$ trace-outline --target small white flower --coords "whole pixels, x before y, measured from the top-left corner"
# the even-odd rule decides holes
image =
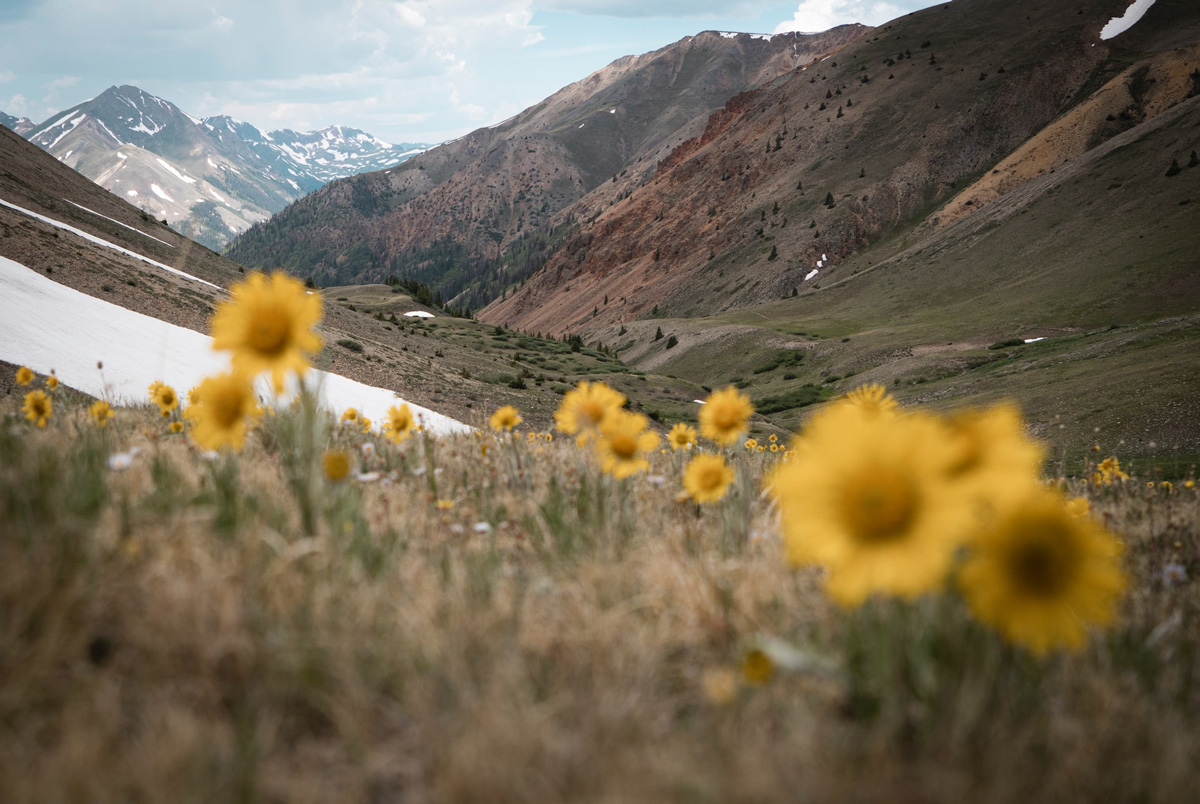
[[[485,521],[479,521],[473,527],[473,529],[476,533],[483,534],[489,533],[492,529],[491,525]]]
[[[1161,579],[1164,586],[1168,588],[1187,581],[1187,571],[1185,565],[1175,562],[1168,562],[1163,567],[1161,575]]]
[[[200,455],[203,459],[209,462],[213,462],[217,460],[219,456],[218,452],[210,450],[205,451],[201,451]]]
[[[356,479],[360,482],[372,482],[377,480],[381,477],[378,471],[371,471],[369,472],[359,473]]]
[[[132,465],[134,454],[131,452],[118,452],[109,456],[107,463],[109,469],[115,471],[121,471],[128,468]]]
[[[667,480],[665,476],[656,474],[647,475],[647,482],[653,486],[662,486]]]
[[[369,458],[375,453],[375,445],[370,442],[364,442],[360,447],[361,454],[365,458]]]

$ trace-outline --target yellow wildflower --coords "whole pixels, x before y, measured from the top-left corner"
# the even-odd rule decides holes
[[[322,457],[324,473],[327,479],[332,482],[337,483],[345,479],[349,475],[351,463],[349,454],[342,450],[329,450],[324,453]]]
[[[914,597],[939,585],[949,570],[954,553],[972,521],[973,503],[951,485],[946,473],[956,454],[941,425],[930,417],[916,414],[881,416],[852,405],[838,405],[815,418],[794,445],[789,462],[781,462],[770,478],[769,490],[780,506],[788,559],[794,564],[816,564],[828,567],[827,590],[842,605],[857,605],[875,592]]]
[[[58,379],[53,373],[45,379],[45,385],[49,390],[54,390],[58,387],[59,383]]]
[[[1025,646],[1039,655],[1059,646],[1077,648],[1083,644],[1086,624],[1107,625],[1115,616],[1115,604],[1126,583],[1120,567],[1121,547],[1114,537],[1089,518],[1071,514],[1057,493],[1037,488],[1025,502],[1008,510],[972,542],[972,552],[959,574],[959,585],[972,612],[981,621],[998,629],[1008,640]]]
[[[215,451],[227,445],[238,451],[243,447],[248,423],[260,417],[262,413],[258,406],[250,380],[242,374],[232,372],[206,378],[196,389],[196,403],[186,408],[185,415],[192,423],[191,434],[194,441],[204,449]]]
[[[749,451],[753,451],[757,449],[759,445],[756,439],[752,438],[748,438],[744,443],[744,447]]]
[[[184,426],[183,422],[179,421],[174,421],[170,423],[168,430],[173,434],[178,434],[183,432]]]
[[[340,422],[344,424],[349,422],[353,423],[358,421],[359,417],[358,411],[355,408],[351,407],[344,411],[340,418]]]
[[[108,402],[103,400],[98,400],[90,406],[88,413],[89,417],[93,420],[97,427],[102,428],[106,427],[109,419],[113,418],[115,414]]]
[[[151,401],[158,406],[163,417],[169,417],[171,412],[179,406],[179,400],[173,387],[157,381],[151,386]]]
[[[387,411],[388,419],[384,426],[384,435],[394,443],[399,444],[411,435],[417,427],[416,422],[408,405],[404,403],[399,406],[393,406]]]
[[[36,375],[31,369],[25,366],[20,366],[15,373],[15,380],[18,385],[24,386],[32,383]]]
[[[643,455],[657,449],[658,435],[652,431],[647,431],[648,420],[644,415],[617,409],[612,411],[604,418],[600,432],[601,437],[596,443],[596,449],[602,460],[602,469],[620,480],[649,468],[649,462]]]
[[[53,405],[50,398],[44,391],[35,390],[27,393],[24,398],[23,411],[29,421],[35,423],[37,427],[44,428],[52,414]]]
[[[697,503],[705,503],[716,502],[723,498],[734,478],[734,472],[720,455],[704,454],[697,456],[689,462],[684,472],[683,485],[689,497]]]
[[[842,402],[859,408],[862,413],[873,415],[889,415],[895,412],[897,405],[896,400],[887,393],[885,386],[873,383],[860,386],[849,392],[843,397]]]
[[[231,350],[234,368],[252,376],[261,372],[270,371],[276,391],[282,391],[284,377],[291,369],[302,375],[309,367],[309,356],[322,349],[322,340],[312,329],[322,318],[321,296],[307,292],[300,281],[281,272],[276,272],[268,278],[260,272],[254,272],[246,280],[231,286],[231,300],[220,303],[212,321],[213,349]]]
[[[752,648],[745,652],[742,664],[742,677],[749,685],[760,685],[769,681],[775,675],[775,666],[770,656],[760,648]]]
[[[684,449],[689,448],[695,445],[697,438],[697,433],[695,429],[689,425],[682,422],[675,425],[668,434],[668,441],[674,450]]]
[[[749,398],[740,393],[736,387],[730,386],[722,390],[714,392],[707,398],[699,413],[700,432],[705,437],[721,445],[732,445],[748,428],[748,420],[755,410]]]
[[[492,429],[498,432],[505,431],[511,431],[523,421],[517,409],[511,405],[505,405],[496,410],[490,418],[490,425]]]
[[[599,430],[602,423],[612,411],[621,409],[626,402],[625,396],[604,383],[581,381],[576,388],[566,393],[554,416],[556,429],[566,434],[589,434]]]

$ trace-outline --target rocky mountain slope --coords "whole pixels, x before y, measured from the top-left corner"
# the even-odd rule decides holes
[[[222,248],[238,233],[327,182],[365,170],[393,166],[421,150],[418,146],[392,146],[360,131],[338,127],[307,133],[284,131],[265,134],[250,125],[223,116],[199,121],[169,102],[130,86],[112,88],[23,132],[26,137],[68,165],[195,240],[211,247]]]
[[[1194,5],[1160,0],[1130,32],[1106,42],[1098,37],[1103,24],[1124,10],[1124,2],[1104,2],[1086,8],[1024,1],[960,0],[903,17],[852,44],[833,58],[731,99],[698,136],[682,144],[658,164],[655,179],[615,206],[578,210],[586,222],[562,239],[542,270],[481,314],[484,319],[538,332],[582,332],[657,315],[697,316],[816,290],[846,278],[845,260],[888,238],[921,237],[996,204],[1028,204],[1019,191],[1114,138],[1189,100],[1200,87],[1200,58]],[[1177,155],[1187,161],[1190,147],[1162,157],[1163,163],[1145,168],[1162,174]]]
[[[868,31],[863,26],[845,26],[822,34],[762,36],[706,32],[644,55],[623,58],[509,120],[434,149],[393,170],[363,175],[331,184],[238,238],[228,254],[246,265],[281,265],[323,283],[378,281],[390,274],[424,281],[448,298],[492,277],[504,250],[521,250],[524,237],[541,238],[558,213],[592,193],[598,205],[627,194],[653,174],[655,164],[685,140],[701,132],[709,114],[730,97],[839,50]],[[487,298],[487,287],[460,299],[468,304]]]

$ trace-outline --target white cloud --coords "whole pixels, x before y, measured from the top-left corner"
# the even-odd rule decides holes
[[[0,83],[6,83],[12,81],[16,78],[16,74],[11,71],[7,71],[3,72],[0,72]]]
[[[711,15],[734,16],[757,13],[761,4],[747,0],[732,2],[728,0],[538,0],[538,8],[556,11],[567,11],[583,15],[606,16],[634,18],[656,17],[665,18],[693,18]]]
[[[27,114],[28,106],[26,98],[19,93],[12,96],[7,102],[4,110],[11,114],[19,117]]]
[[[46,84],[46,88],[51,91],[59,89],[74,87],[80,83],[80,76],[63,76],[54,79]]]
[[[895,3],[872,0],[802,0],[790,20],[783,21],[775,27],[774,34],[792,31],[813,32],[824,31],[836,26],[855,22],[873,26],[882,24],[924,6],[932,5],[933,0],[903,0],[903,7]]]

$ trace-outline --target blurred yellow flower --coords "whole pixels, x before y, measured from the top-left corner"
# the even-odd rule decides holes
[[[348,422],[353,423],[357,422],[359,418],[358,412],[355,408],[351,407],[344,411],[340,418],[340,422],[344,424]]]
[[[768,436],[768,441],[772,444],[776,444],[778,438],[776,434],[773,433]]]
[[[748,438],[744,443],[744,448],[749,451],[753,451],[759,447],[758,443],[756,439],[752,438]]]
[[[734,478],[734,472],[720,455],[703,454],[695,457],[688,463],[683,476],[683,485],[689,497],[697,503],[707,503],[716,502],[723,498]]]
[[[53,390],[57,388],[59,384],[58,378],[53,374],[52,374],[45,379],[45,386],[51,390]]]
[[[885,386],[873,383],[860,386],[849,392],[843,398],[843,403],[858,407],[863,414],[879,415],[889,415],[895,412],[897,404],[896,400],[887,393]]]
[[[876,592],[914,597],[939,585],[949,570],[953,556],[973,520],[974,507],[969,497],[954,491],[945,471],[957,454],[945,436],[945,429],[931,417],[914,413],[881,416],[852,405],[838,405],[814,418],[790,451],[791,461],[781,462],[769,480],[768,489],[779,504],[788,558],[792,564],[817,564],[828,568],[827,591],[841,605],[857,605]]]
[[[183,422],[179,421],[174,421],[170,423],[168,430],[173,434],[178,434],[183,432],[184,426]]]
[[[399,406],[393,406],[387,411],[388,419],[384,426],[384,435],[394,443],[399,444],[411,435],[416,428],[416,422],[408,405],[404,403]]]
[[[351,464],[350,456],[348,452],[341,450],[329,450],[324,453],[322,458],[324,473],[327,479],[335,483],[341,482],[349,475]]]
[[[566,393],[554,415],[556,429],[566,434],[582,434],[597,431],[610,412],[621,409],[626,401],[626,397],[603,382],[580,381],[576,388]]]
[[[52,414],[53,405],[50,398],[44,391],[36,390],[27,393],[24,398],[23,409],[26,418],[40,428],[44,428]]]
[[[975,500],[994,509],[1000,508],[1021,497],[1027,492],[1026,486],[1038,483],[1045,454],[1044,446],[1027,437],[1020,413],[1013,404],[1001,403],[988,408],[959,410],[946,417],[949,441],[956,452],[949,469],[950,478],[966,494],[972,495]]]
[[[1088,517],[1080,517],[1069,511],[1058,493],[1036,488],[1023,503],[1008,510],[973,540],[971,552],[959,573],[959,586],[973,614],[981,621],[999,630],[1009,641],[1023,645],[1039,655],[1058,647],[1077,648],[1083,644],[1086,624],[1106,625],[1114,619],[1116,603],[1126,583],[1120,565],[1121,547],[1117,540]]]
[[[775,675],[775,666],[770,656],[760,648],[751,648],[744,653],[742,664],[742,676],[746,683],[752,685],[760,685],[769,681]]]
[[[97,427],[102,428],[106,427],[109,419],[113,418],[115,414],[108,402],[103,400],[98,400],[90,406],[88,413],[89,417],[93,420]]]
[[[669,432],[667,437],[669,442],[674,450],[684,449],[689,448],[695,445],[697,438],[697,434],[696,429],[687,424],[682,422],[675,424]]]
[[[601,436],[594,447],[601,458],[603,471],[619,479],[625,478],[649,468],[649,462],[643,455],[657,449],[658,435],[652,431],[647,431],[648,421],[644,415],[625,411],[618,408],[605,416],[600,431]]]
[[[307,292],[300,281],[281,272],[274,273],[269,278],[260,272],[253,272],[246,280],[231,286],[231,300],[220,303],[212,320],[213,349],[231,350],[234,368],[251,376],[270,371],[276,391],[282,391],[284,378],[289,369],[302,375],[309,367],[309,356],[322,348],[322,339],[312,330],[322,318],[321,295]]]
[[[492,429],[498,432],[505,431],[511,431],[523,421],[517,409],[511,405],[505,405],[496,410],[490,418],[490,425]]]
[[[362,415],[359,420],[360,427],[362,434],[370,434],[373,425],[371,419]]]
[[[191,437],[203,449],[214,451],[228,445],[239,452],[243,447],[248,423],[260,417],[262,413],[258,406],[250,380],[240,373],[232,372],[205,378],[196,389],[196,402],[185,410],[185,416],[192,422]]]
[[[724,389],[711,393],[701,408],[698,416],[701,435],[719,444],[727,446],[735,443],[748,428],[748,421],[754,411],[751,401],[732,385]]]
[[[31,369],[25,366],[20,366],[15,373],[15,380],[18,385],[24,386],[32,383],[36,375]]]
[[[1065,501],[1064,505],[1066,509],[1072,516],[1079,517],[1085,517],[1089,515],[1090,511],[1090,504],[1087,498],[1083,497],[1075,497]]]
[[[1120,481],[1124,481],[1129,479],[1129,475],[1121,470],[1118,459],[1114,455],[1104,460],[1097,466],[1097,470],[1092,477],[1092,481],[1094,485],[1111,485]]]
[[[438,499],[435,503],[435,507],[440,510],[448,510],[452,508],[455,504],[454,500],[444,499]]]
[[[179,404],[179,400],[173,388],[161,382],[156,381],[150,388],[151,401],[158,406],[162,415],[166,418]]]

